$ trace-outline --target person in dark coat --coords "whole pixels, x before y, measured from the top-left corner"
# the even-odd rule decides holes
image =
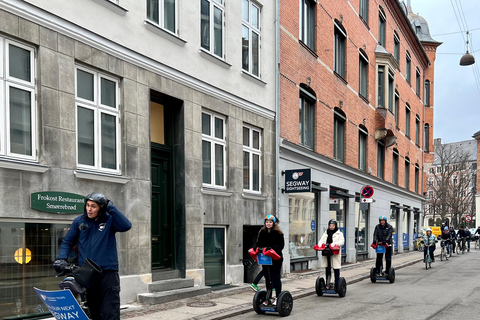
[[[388,272],[391,267],[392,253],[393,249],[392,247],[393,243],[392,239],[393,233],[393,227],[387,223],[387,216],[383,215],[379,217],[379,224],[375,228],[373,238],[373,242],[371,246],[375,249],[379,245],[385,246],[385,250],[386,266],[385,273],[388,274]],[[383,253],[377,253],[376,264],[376,273],[379,273],[383,266]]]

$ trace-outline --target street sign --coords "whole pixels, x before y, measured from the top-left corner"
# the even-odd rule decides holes
[[[361,203],[373,203],[373,199],[371,198],[362,198],[361,201]]]
[[[371,198],[373,196],[374,192],[374,191],[373,187],[366,185],[368,186],[364,186],[361,190],[361,194],[363,198]]]
[[[465,218],[466,223],[467,222],[471,222],[472,220],[472,216],[471,215],[467,215]]]

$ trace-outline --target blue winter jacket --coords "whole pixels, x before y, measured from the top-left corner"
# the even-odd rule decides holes
[[[111,203],[107,207],[106,212],[97,219],[89,219],[86,213],[74,219],[67,234],[62,241],[57,259],[67,259],[72,248],[78,244],[78,260],[80,267],[88,257],[92,260],[104,270],[114,270],[118,271],[118,257],[117,253],[115,233],[128,231],[132,226],[131,222]]]

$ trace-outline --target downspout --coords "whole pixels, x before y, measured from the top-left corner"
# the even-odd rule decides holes
[[[279,205],[280,187],[279,158],[280,128],[280,86],[279,79],[280,75],[279,71],[280,61],[280,46],[279,39],[280,21],[279,23],[280,15],[280,0],[275,0],[275,71],[275,137],[275,211],[277,218],[279,215]]]

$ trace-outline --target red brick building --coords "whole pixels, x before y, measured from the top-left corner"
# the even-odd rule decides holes
[[[279,198],[280,221],[289,221],[289,258],[291,271],[317,266],[318,262],[313,246],[325,230],[329,219],[336,219],[346,239],[343,251],[344,260],[351,262],[374,255],[373,250],[368,250],[379,215],[386,215],[395,230],[395,250],[413,250],[412,243],[416,229],[422,222],[425,162],[433,162],[433,86],[435,51],[440,43],[431,38],[426,21],[412,12],[407,6],[397,0],[375,1],[360,0],[344,1],[280,0],[280,154],[279,166],[281,171],[311,168],[312,192],[281,194]],[[365,186],[372,187],[374,194],[362,194]]]

